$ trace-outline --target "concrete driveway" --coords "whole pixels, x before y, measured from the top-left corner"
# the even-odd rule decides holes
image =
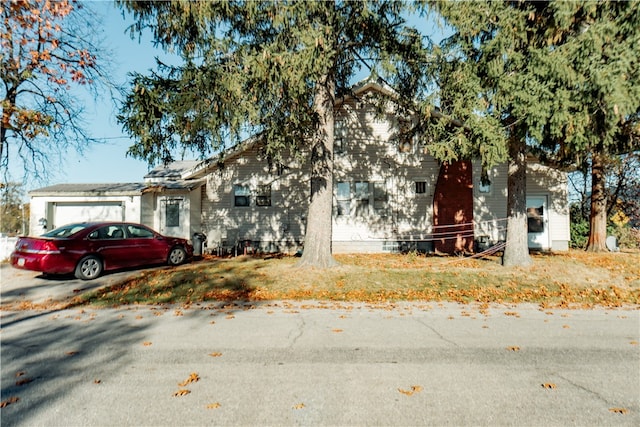
[[[170,268],[166,266],[152,267],[113,272],[107,272],[95,280],[87,281],[76,279],[73,275],[57,276],[46,276],[37,272],[16,269],[5,263],[0,265],[0,302],[3,306],[24,303],[42,304],[51,301],[62,301],[88,291],[117,283],[128,277],[138,275],[143,271],[155,269]]]
[[[273,301],[259,304],[195,305],[188,309],[178,306],[95,309],[0,311],[2,426],[34,426],[319,425],[523,425],[581,425],[640,426],[640,311],[631,309],[543,310],[531,305],[506,306],[495,305],[487,310],[477,306],[437,303],[365,304]],[[134,272],[116,273],[91,282],[45,280],[31,273],[2,269],[2,301],[57,298],[76,294],[82,288],[106,285]]]

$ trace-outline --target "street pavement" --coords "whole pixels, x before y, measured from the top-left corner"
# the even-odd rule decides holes
[[[432,425],[601,426],[640,425],[640,311],[635,308],[581,310],[540,309],[532,305],[463,305],[438,302],[382,304],[274,301],[270,302],[181,306],[17,311],[4,309],[1,313],[1,401],[8,404],[1,410],[1,426],[132,426],[233,425]],[[32,275],[22,276],[2,269],[2,304],[25,300],[27,295],[45,299],[78,293],[78,282],[55,281],[56,291],[45,291],[46,280]],[[29,280],[42,288],[35,293],[24,287]],[[111,274],[104,283],[118,279]]]

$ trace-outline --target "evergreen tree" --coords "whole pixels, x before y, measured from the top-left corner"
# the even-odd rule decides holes
[[[416,31],[407,28],[402,17],[407,3],[369,0],[354,2],[332,1],[176,1],[163,2],[119,1],[120,6],[133,14],[137,24],[131,30],[136,33],[148,28],[153,32],[154,41],[166,49],[178,53],[183,61],[178,65],[158,64],[158,69],[149,75],[134,74],[131,90],[121,110],[120,120],[126,131],[137,140],[128,153],[153,163],[171,161],[177,148],[188,148],[205,156],[251,135],[257,135],[263,142],[268,155],[276,159],[286,150],[306,155],[311,167],[310,202],[302,265],[328,267],[336,264],[331,254],[333,166],[333,130],[335,97],[348,93],[351,79],[364,63],[381,64],[380,70],[395,75],[420,76],[419,63],[411,61],[422,46]],[[414,89],[413,79],[404,79],[403,91]]]
[[[560,1],[518,2],[442,2],[430,3],[454,29],[454,34],[443,45],[442,60],[435,64],[432,72],[439,77],[440,89],[439,104],[444,113],[466,124],[454,131],[458,146],[469,152],[478,151],[482,158],[495,158],[501,139],[509,154],[507,247],[504,256],[504,265],[525,265],[530,263],[527,246],[526,205],[526,157],[533,152],[552,165],[559,166],[578,161],[588,155],[592,156],[594,169],[592,204],[592,229],[606,219],[604,193],[599,157],[633,138],[627,138],[629,125],[638,114],[638,27],[638,2],[564,2]],[[603,218],[594,212],[604,212]]]
[[[556,26],[557,48],[549,53],[558,70],[548,78],[554,81],[557,88],[554,112],[545,130],[546,134],[542,146],[542,152],[560,162],[589,160],[591,167],[590,228],[587,251],[606,251],[607,201],[606,180],[608,163],[615,160],[618,155],[640,150],[637,136],[640,132],[640,32],[640,2],[636,0],[625,2],[554,2],[549,5]]]

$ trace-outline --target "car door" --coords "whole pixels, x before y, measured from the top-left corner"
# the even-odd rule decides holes
[[[131,253],[132,249],[131,244],[126,237],[126,233],[124,227],[118,224],[112,224],[96,229],[88,235],[88,241],[90,242],[91,252],[96,253],[101,256],[104,262],[104,268],[109,270],[128,267],[135,264],[132,263],[133,258]]]
[[[168,248],[166,240],[161,236],[144,226],[133,224],[128,224],[126,228],[135,259],[136,265],[140,265],[165,262],[168,254]]]

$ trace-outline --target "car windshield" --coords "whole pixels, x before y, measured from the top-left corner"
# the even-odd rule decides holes
[[[55,229],[46,233],[41,236],[46,237],[56,237],[60,238],[69,237],[77,233],[86,228],[89,224],[70,224]]]

